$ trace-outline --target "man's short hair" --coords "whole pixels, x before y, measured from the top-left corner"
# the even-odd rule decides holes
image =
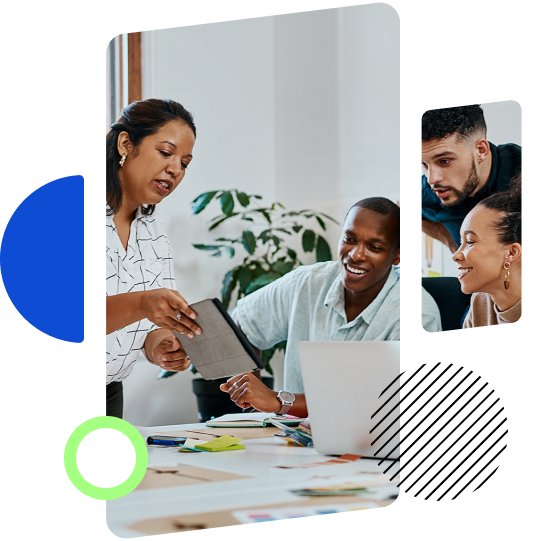
[[[422,117],[422,141],[427,142],[433,140],[445,138],[455,134],[462,139],[467,139],[477,133],[482,133],[486,137],[486,125],[482,108],[478,105],[464,106],[426,111]]]
[[[382,197],[371,197],[362,200],[354,204],[349,211],[356,207],[359,207],[371,210],[380,214],[392,217],[396,221],[400,222],[400,207],[390,200]]]
[[[415,249],[419,250],[421,247],[421,211],[420,207],[410,207],[400,208],[392,201],[383,197],[369,197],[360,201],[352,206],[347,213],[347,217],[352,209],[358,207],[371,210],[394,219],[397,223],[397,249]]]

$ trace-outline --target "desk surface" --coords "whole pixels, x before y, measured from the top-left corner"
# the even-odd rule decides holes
[[[327,462],[335,457],[318,454],[313,448],[302,448],[287,444],[283,439],[272,436],[278,428],[252,429],[259,438],[242,440],[246,449],[237,451],[186,453],[171,447],[148,447],[148,473],[138,488],[127,496],[107,502],[107,523],[112,532],[122,538],[199,529],[322,513],[385,506],[392,502],[398,493],[397,480],[389,482],[389,476],[381,473],[387,466],[386,462],[379,467],[377,460],[360,459],[353,462],[300,467],[307,464]],[[290,491],[341,485],[345,483],[357,483],[368,487],[368,492],[360,495],[302,497]],[[202,424],[138,428],[143,437],[171,431],[212,431]],[[224,429],[225,433],[233,435],[235,429]]]

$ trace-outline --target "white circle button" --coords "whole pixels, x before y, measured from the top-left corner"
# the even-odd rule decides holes
[[[98,487],[107,488],[115,487],[127,480],[134,470],[136,459],[135,450],[130,440],[119,431],[107,428],[103,428],[92,432],[85,437],[79,445],[76,457],[77,465],[81,475],[90,483]]]

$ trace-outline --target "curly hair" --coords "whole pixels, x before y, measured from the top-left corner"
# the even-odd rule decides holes
[[[422,117],[422,141],[427,142],[432,140],[446,138],[456,133],[460,139],[466,139],[475,133],[482,132],[486,135],[486,125],[482,108],[478,105],[464,106],[426,111]]]
[[[193,116],[180,104],[172,100],[149,99],[134,102],[125,107],[116,123],[112,124],[106,138],[106,190],[108,210],[106,215],[113,215],[120,209],[122,198],[122,190],[118,174],[119,168],[119,162],[121,158],[117,149],[118,136],[122,132],[126,132],[134,148],[138,147],[144,138],[155,133],[166,124],[171,121],[182,121],[189,126],[196,138],[196,128],[193,121]],[[155,205],[147,205],[142,208],[142,214],[148,216],[154,212]]]
[[[476,206],[480,206],[497,211],[498,216],[493,225],[498,235],[498,240],[503,244],[521,243],[521,176],[519,172],[511,181],[509,191],[493,194],[482,201]]]

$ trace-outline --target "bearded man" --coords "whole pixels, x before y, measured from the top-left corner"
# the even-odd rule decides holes
[[[465,217],[479,202],[492,194],[508,190],[511,179],[521,171],[521,146],[514,144],[494,145],[485,138],[487,129],[482,108],[478,105],[465,106],[427,111],[422,118],[422,231],[447,245],[454,254],[460,243],[460,228]]]

